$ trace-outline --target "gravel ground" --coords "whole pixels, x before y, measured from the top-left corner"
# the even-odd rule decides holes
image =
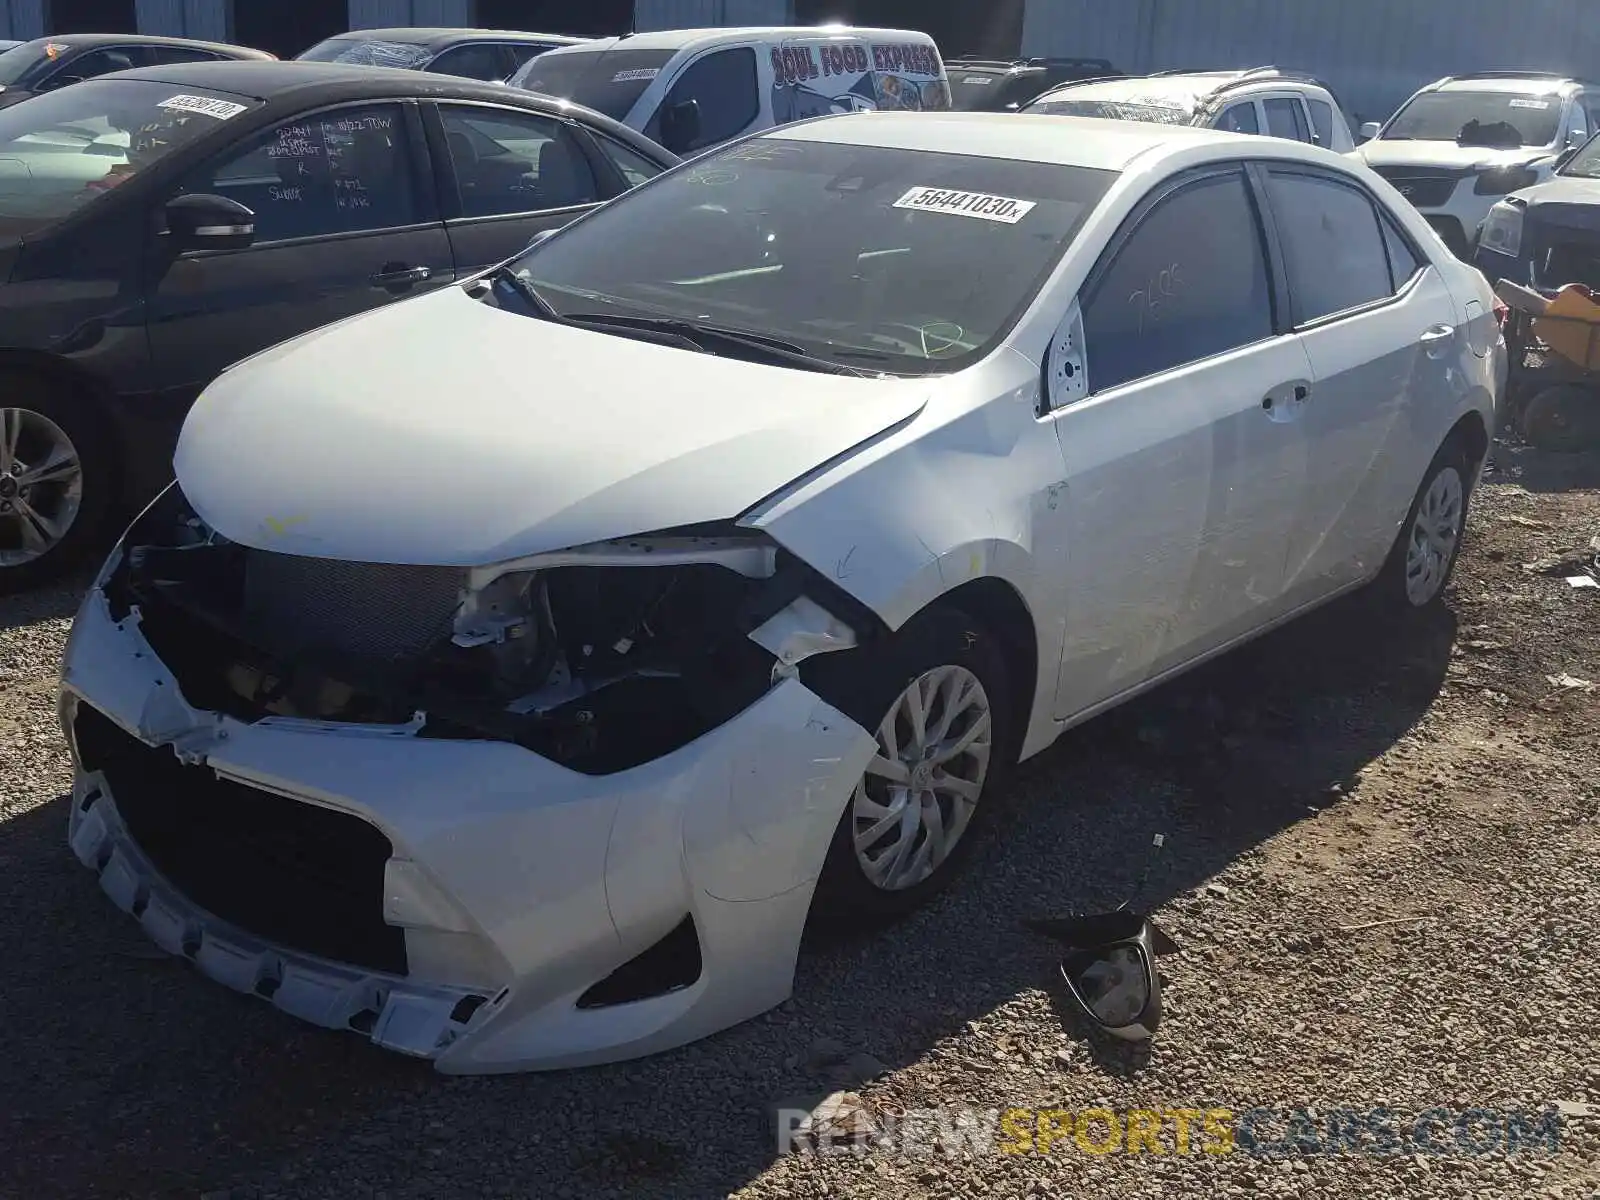
[[[1501,446],[1476,509],[1448,615],[1410,631],[1377,631],[1353,604],[1336,605],[1071,736],[1024,770],[957,889],[891,932],[806,951],[794,1000],[781,1011],[697,1046],[639,1064],[552,1076],[451,1080],[350,1038],[309,1029],[167,961],[106,903],[64,846],[69,768],[53,717],[54,678],[77,589],[0,601],[0,1009],[9,1035],[0,1099],[0,1194],[11,1196],[445,1197],[638,1195],[779,1197],[1365,1195],[1600,1197],[1600,991],[1590,931],[1600,894],[1600,696],[1573,681],[1600,679],[1600,592],[1568,587],[1600,525],[1600,457],[1558,459]],[[1170,1123],[1163,1153],[1091,1155],[1066,1138],[1049,1155],[778,1155],[769,1106],[790,1096],[818,1097],[850,1081],[875,1119],[939,1105],[1042,1109],[1312,1109],[1389,1107],[1402,1130],[1426,1108],[1563,1109],[1560,1151],[1509,1155],[1177,1153]],[[1148,1051],[1093,1046],[1063,1014],[1051,988],[1052,950],[1019,927],[1023,916],[1119,903],[1130,896],[1155,911],[1183,950],[1165,960],[1168,1018]]]

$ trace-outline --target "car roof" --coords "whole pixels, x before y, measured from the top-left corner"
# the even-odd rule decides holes
[[[1447,91],[1502,92],[1548,94],[1559,92],[1575,85],[1577,81],[1569,78],[1533,75],[1523,76],[1496,75],[1492,76],[1476,76],[1450,77],[1438,82],[1432,90]]]
[[[891,39],[931,42],[929,35],[914,31],[840,25],[778,26],[710,27],[642,32],[584,42],[582,48],[600,50],[625,49],[682,51],[712,44],[751,41],[840,38],[845,39]]]
[[[574,117],[629,145],[649,148],[666,163],[676,159],[641,134],[603,114],[571,102],[520,89],[459,77],[399,68],[292,60],[286,61],[201,62],[141,68],[104,75],[77,86],[91,86],[103,80],[145,80],[186,88],[201,88],[274,104],[356,101],[369,97],[376,99],[440,99],[480,101]]]
[[[1257,146],[1262,139],[1192,127],[1048,115],[978,112],[863,112],[821,118],[768,130],[761,137],[959,154],[1120,171],[1153,148],[1179,149],[1187,145],[1211,143],[1220,147]]]
[[[331,36],[323,40],[376,41],[396,41],[439,48],[460,43],[478,41],[532,42],[562,46],[580,44],[587,39],[565,35],[477,28],[415,27],[390,27],[353,30]]]
[[[196,39],[140,34],[79,33],[36,38],[21,44],[22,47],[53,45],[66,46],[75,51],[103,46],[149,45],[204,49],[237,56],[243,59],[271,60],[273,56],[266,52],[243,46]]]

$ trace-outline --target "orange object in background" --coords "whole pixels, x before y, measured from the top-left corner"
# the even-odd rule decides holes
[[[1592,371],[1600,370],[1600,337],[1594,336],[1600,324],[1600,306],[1591,290],[1581,284],[1567,284],[1552,298],[1542,314],[1534,318],[1533,333],[1553,351],[1581,368]]]

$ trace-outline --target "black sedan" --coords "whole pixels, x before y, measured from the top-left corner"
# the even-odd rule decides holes
[[[12,105],[30,96],[114,72],[169,64],[231,60],[272,60],[274,55],[244,47],[187,39],[140,35],[94,34],[70,34],[16,43],[0,52],[0,106]]]
[[[504,82],[529,60],[550,49],[578,43],[584,39],[551,34],[464,28],[405,28],[356,30],[330,37],[296,56],[297,60],[387,66],[471,78],[487,82]]]
[[[675,164],[675,157],[615,121],[563,102],[490,84],[401,70],[292,62],[259,62],[150,68],[103,77],[0,112],[0,591],[31,585],[59,572],[168,478],[175,435],[192,400],[225,367],[276,343],[341,318],[471,276],[515,254],[533,239]]]

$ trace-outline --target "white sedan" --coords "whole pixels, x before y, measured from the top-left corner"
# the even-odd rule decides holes
[[[79,767],[69,834],[74,852],[157,943],[228,986],[458,1073],[543,1069],[612,1061],[675,1047],[756,1015],[787,998],[807,918],[873,920],[911,908],[948,882],[1009,769],[1087,718],[1342,593],[1364,587],[1399,620],[1440,600],[1487,447],[1506,365],[1489,290],[1388,184],[1345,157],[1288,141],[1129,123],[1011,115],[867,113],[791,125],[689,162],[562,230],[489,275],[311,333],[229,369],[190,414],[175,459],[177,483],[134,523],[86,597],[66,657],[61,715]]]

